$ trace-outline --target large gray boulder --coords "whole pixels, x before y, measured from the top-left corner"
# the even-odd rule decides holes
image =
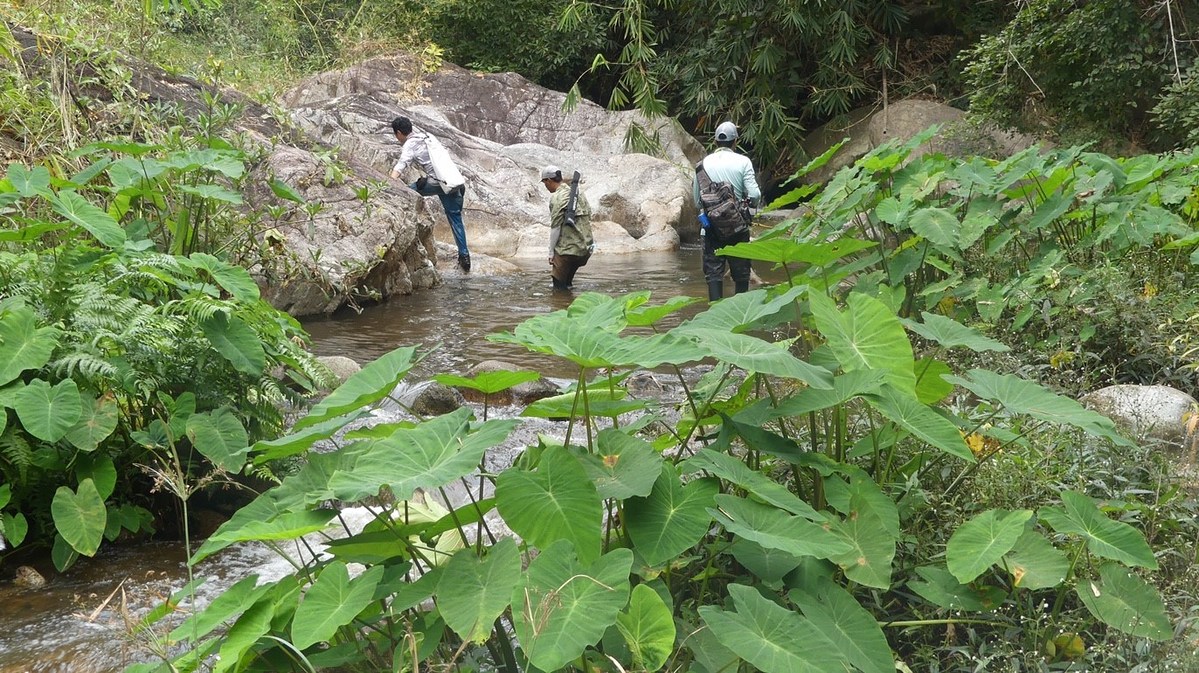
[[[320,141],[338,148],[342,154],[386,174],[401,152],[388,123],[400,113],[441,139],[468,180],[464,219],[472,251],[498,257],[543,256],[548,244],[548,194],[538,180],[538,168],[551,162],[567,172],[581,171],[583,188],[592,204],[598,254],[677,248],[680,228],[690,231],[696,215],[691,197],[692,165],[703,157],[703,148],[672,120],[649,121],[636,112],[611,112],[584,99],[572,112],[563,112],[564,94],[541,88],[514,74],[478,74],[447,63],[427,74],[415,57],[402,55],[373,59],[345,69],[323,73],[303,81],[281,98],[297,126]],[[627,151],[623,141],[634,123],[659,135],[662,158]],[[436,215],[433,229],[438,240],[448,242],[451,236],[435,198],[423,199]],[[394,184],[387,192],[404,193],[410,190]]]
[[[1080,400],[1085,406],[1113,420],[1137,437],[1154,439],[1176,447],[1189,449],[1194,436],[1189,423],[1193,414],[1199,411],[1199,405],[1194,398],[1183,392],[1166,386],[1154,385],[1114,385],[1089,393]]]
[[[933,125],[941,127],[932,138],[913,152],[913,157],[932,152],[955,156],[976,154],[1002,158],[1036,144],[1037,140],[1030,136],[969,120],[963,111],[938,101],[922,99],[904,99],[885,105],[860,108],[811,131],[802,143],[805,153],[811,157],[819,156],[841,140],[847,141],[827,164],[804,177],[805,181],[812,183],[825,182],[842,168],[851,164],[875,148],[891,141],[905,142]]]

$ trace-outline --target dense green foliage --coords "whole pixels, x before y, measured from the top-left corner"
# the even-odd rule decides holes
[[[1194,66],[1199,63],[1199,51],[1196,47],[1199,7],[1195,3],[1101,0],[1082,2],[1034,1],[1023,4],[1011,22],[1000,32],[984,37],[971,50],[965,74],[971,87],[970,109],[1014,125],[1075,143],[1113,137],[1130,139],[1148,146],[1167,147],[1195,141],[1195,99],[1181,94],[1196,87]]]
[[[1032,341],[1053,339],[1047,330],[1031,329],[1070,262],[1168,251],[1155,262],[1184,275],[1193,262],[1167,252],[1194,249],[1193,206],[1199,187],[1192,157],[1145,157],[1123,162],[1077,149],[998,162],[927,156],[907,162],[919,138],[905,146],[884,146],[838,174],[825,188],[801,187],[779,203],[810,196],[810,209],[727,253],[783,266],[790,282],[731,297],[668,330],[663,321],[697,300],[678,296],[656,306],[645,292],[616,298],[584,293],[565,310],[531,318],[491,340],[570,360],[579,374],[568,393],[528,404],[523,416],[568,419],[563,439],[544,436],[498,474],[476,473],[486,451],[505,444],[517,420],[474,420],[468,408],[440,416],[337,433],[392,391],[418,357],[415,348],[399,349],[363,369],[297,423],[289,436],[250,447],[249,465],[306,454],[306,465],[237,514],[197,551],[193,563],[245,540],[277,541],[310,535],[289,557],[302,571],[260,586],[247,579],[167,633],[151,617],[138,626],[164,660],[172,642],[190,645],[172,664],[188,670],[205,661],[216,671],[461,668],[633,670],[892,671],[898,662],[912,670],[975,671],[989,663],[1012,671],[1075,670],[1088,663],[1103,671],[1151,662],[1156,670],[1188,670],[1197,660],[1173,639],[1176,624],[1193,631],[1186,565],[1194,556],[1194,499],[1161,482],[1147,455],[1117,433],[1111,421],[1037,383],[997,368],[1009,346],[962,322],[976,322],[997,337],[1025,332]],[[639,397],[626,384],[629,373],[676,371],[686,399],[677,405]],[[524,372],[453,382],[493,394],[526,378]],[[448,511],[427,498],[460,483],[477,494]],[[716,364],[691,386],[681,372],[705,359]],[[334,437],[335,452],[307,453],[314,442]],[[349,525],[349,504],[367,514],[365,527]],[[316,535],[337,517],[334,540]],[[169,665],[145,664],[132,671],[168,670]]]
[[[124,531],[152,533],[151,512],[163,509],[151,493],[165,487],[181,495],[184,480],[194,489],[240,467],[234,458],[252,440],[276,436],[283,428],[281,404],[299,397],[289,388],[310,389],[329,375],[302,347],[304,336],[297,322],[265,303],[247,271],[205,251],[230,238],[216,213],[242,199],[231,187],[245,173],[244,155],[228,147],[169,151],[165,147],[131,143],[99,143],[80,151],[87,167],[69,176],[11,163],[0,185],[0,386],[0,476],[5,484],[2,532],[10,547],[52,545],[56,567],[66,569],[79,554],[94,555],[103,537],[112,541]]]

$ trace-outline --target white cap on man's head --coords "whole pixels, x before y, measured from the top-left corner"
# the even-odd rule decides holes
[[[552,165],[548,165],[541,169],[540,178],[541,180],[552,179],[560,179],[561,171],[557,166]]]

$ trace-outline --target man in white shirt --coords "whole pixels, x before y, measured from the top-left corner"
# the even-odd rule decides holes
[[[717,126],[715,133],[717,149],[703,159],[702,164],[704,171],[712,182],[728,182],[732,187],[738,202],[746,201],[755,208],[761,196],[752,164],[749,158],[732,150],[739,135],[734,122],[726,121]],[[750,241],[749,229],[730,237],[721,237],[713,226],[700,231],[704,238],[703,257],[703,268],[709,291],[709,301],[715,301],[723,297],[723,280],[726,262],[734,283],[734,293],[740,293],[748,290],[751,268],[750,259],[720,256],[715,252],[725,246]],[[703,211],[698,174],[693,187],[695,203]]]
[[[470,272],[471,263],[462,216],[465,182],[452,160],[436,138],[414,128],[409,118],[401,116],[394,119],[391,124],[395,137],[403,146],[401,155],[390,174],[393,179],[400,179],[404,170],[414,163],[425,175],[409,185],[413,189],[423,196],[436,196],[440,199],[457,246],[458,263],[464,272]]]

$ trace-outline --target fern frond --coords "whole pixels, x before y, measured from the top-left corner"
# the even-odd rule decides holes
[[[25,436],[17,431],[14,426],[10,426],[6,432],[0,436],[0,468],[7,474],[10,470],[15,471],[18,478],[13,481],[22,482],[28,479],[30,468],[33,464],[34,454],[33,450]]]

